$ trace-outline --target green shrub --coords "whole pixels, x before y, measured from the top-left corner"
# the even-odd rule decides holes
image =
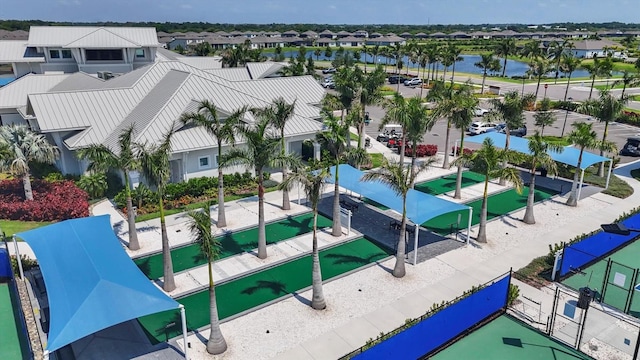
[[[507,303],[507,306],[512,306],[518,298],[519,296],[519,288],[517,285],[511,284],[510,283],[509,287]]]
[[[76,183],[77,186],[88,193],[91,199],[97,199],[102,197],[105,193],[108,188],[107,178],[104,173],[96,173],[94,174],[86,175],[81,177]]]
[[[27,271],[38,266],[39,266],[37,260],[29,258],[25,255],[24,254],[20,256],[22,265],[23,271]],[[15,255],[11,255],[10,258],[11,264],[14,274],[19,274],[19,269],[17,259]]]

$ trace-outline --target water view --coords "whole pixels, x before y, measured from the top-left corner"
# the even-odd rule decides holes
[[[483,70],[473,65],[481,60],[481,55],[461,55],[463,60],[456,63],[455,67],[456,73],[461,72],[481,75]],[[516,76],[523,76],[529,67],[527,63],[521,61],[507,60],[507,67],[505,75],[509,77]],[[390,58],[388,59],[384,56],[377,56],[375,60],[372,55],[366,55],[366,62],[369,64],[378,63],[384,66],[386,62],[391,67],[396,61]],[[311,57],[315,60],[328,61],[335,59],[335,49],[332,57],[326,57],[323,50],[319,57],[316,57],[312,51],[307,51],[306,56],[307,58]],[[582,77],[588,77],[589,73],[585,70],[576,70],[572,75],[573,78]],[[415,63],[411,63],[406,55],[403,59],[403,64],[408,64],[410,69],[416,69],[420,66]],[[288,51],[283,53],[286,59],[297,56],[299,51]],[[444,66],[438,64],[438,71],[441,72],[444,70]],[[269,53],[265,56],[275,58],[275,53]],[[361,53],[361,61],[365,61],[365,56]],[[501,67],[503,64],[503,59],[500,59]],[[496,72],[496,74],[501,75],[502,71]],[[452,65],[448,70],[452,71]],[[555,76],[555,74],[550,74],[550,76]],[[559,76],[563,77],[562,72]]]

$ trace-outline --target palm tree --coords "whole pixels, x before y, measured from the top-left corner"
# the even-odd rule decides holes
[[[462,49],[452,43],[450,43],[447,48],[447,53],[450,59],[453,60],[453,64],[451,78],[451,85],[454,82],[455,70],[456,63],[464,60],[465,59],[459,55],[462,53]]]
[[[538,40],[532,40],[527,42],[520,51],[520,55],[524,57],[529,59],[531,64],[534,60],[543,56],[543,50],[541,46],[541,42]]]
[[[4,144],[8,156],[0,158],[0,169],[10,172],[13,175],[22,179],[25,197],[27,201],[33,200],[33,195],[30,177],[30,165],[34,162],[38,162],[48,164],[54,164],[59,156],[59,149],[55,146],[48,142],[44,135],[34,133],[23,125],[0,126],[0,144]]]
[[[425,132],[433,127],[433,120],[427,107],[423,106],[422,98],[416,96],[409,99],[406,104],[407,119],[406,130],[406,140],[412,144],[412,155],[411,164],[412,178],[415,178],[414,173],[416,166],[417,148],[419,143],[422,142]],[[411,187],[413,188],[414,184],[412,182]]]
[[[473,91],[469,83],[457,90],[453,90],[450,97],[438,103],[433,112],[434,117],[447,117],[455,127],[459,129],[461,133],[460,148],[462,152],[464,148],[464,140],[465,134],[475,115],[474,111],[479,102],[478,98],[473,95]],[[456,199],[461,199],[462,177],[462,165],[457,166],[456,187],[454,197]],[[447,145],[444,152],[448,153],[449,149]]]
[[[398,195],[402,197],[403,202],[401,228],[397,246],[395,266],[392,273],[394,277],[400,278],[405,276],[406,272],[405,265],[405,255],[406,251],[405,247],[407,215],[406,206],[407,195],[412,186],[417,176],[428,168],[433,161],[432,159],[421,164],[420,167],[412,171],[401,163],[394,162],[390,162],[385,158],[382,165],[379,169],[364,174],[361,181],[378,181],[388,186]]]
[[[241,124],[236,127],[238,133],[246,143],[246,149],[231,149],[223,158],[222,164],[227,165],[243,165],[253,168],[258,180],[258,258],[263,259],[267,258],[266,239],[266,233],[264,209],[264,168],[271,167],[296,166],[297,160],[293,155],[283,155],[280,150],[281,144],[281,140],[276,134],[278,130],[274,128],[270,118],[256,113],[258,119],[255,125]]]
[[[481,59],[473,65],[483,70],[482,86],[481,90],[481,94],[484,94],[485,82],[488,71],[499,71],[500,67],[499,61],[494,57],[492,52],[487,54],[481,54]]]
[[[615,120],[619,117],[628,101],[628,97],[619,98],[615,97],[608,90],[602,90],[597,100],[589,100],[580,105],[582,112],[597,118],[600,121],[605,123],[602,139],[602,143],[607,143],[608,127],[610,122]],[[604,163],[600,163],[598,175],[602,177],[604,174]],[[604,149],[600,148],[600,155],[604,156]]]
[[[361,105],[362,112],[358,118],[359,121],[356,123],[359,137],[358,148],[363,148],[363,144],[365,135],[364,130],[364,117],[367,111],[366,106],[375,105],[381,102],[383,98],[381,91],[382,86],[384,85],[386,76],[381,66],[376,66],[376,69],[372,72],[364,75],[361,80],[359,95],[359,101]]]
[[[123,173],[126,200],[129,241],[128,248],[133,251],[140,249],[135,222],[135,212],[133,208],[130,184],[130,171],[136,170],[138,167],[133,151],[133,145],[132,140],[135,127],[131,126],[122,130],[119,136],[119,148],[115,151],[108,147],[101,144],[92,146],[79,150],[77,154],[80,159],[86,159],[90,161],[88,168],[91,171],[105,172],[111,169],[117,169]]]
[[[640,74],[637,72],[631,72],[625,68],[623,71],[623,77],[620,79],[613,82],[612,88],[620,84],[623,84],[622,92],[620,97],[621,99],[625,97],[626,87],[632,87],[636,86],[640,84]]]
[[[566,87],[563,101],[566,101],[570,84],[571,77],[573,72],[580,66],[581,60],[577,58],[570,53],[568,54],[564,53],[561,58],[560,68],[563,73],[568,74],[567,79],[567,83]]]
[[[565,40],[561,42],[557,41],[553,41],[548,45],[547,51],[549,59],[555,61],[555,84],[557,84],[558,79],[561,68],[561,62],[563,57],[566,53],[566,50],[574,48],[574,44],[569,40]]]
[[[540,104],[534,115],[535,123],[536,126],[541,127],[540,135],[542,136],[544,132],[544,128],[547,126],[551,126],[556,120],[555,115],[550,111],[551,107],[551,100],[546,96],[540,103]]]
[[[336,73],[334,77],[335,89],[342,105],[342,111],[341,118],[343,122],[345,119],[345,115],[350,112],[354,99],[358,98],[358,93],[363,76],[362,71],[357,67],[341,67]]]
[[[368,62],[367,57],[370,53],[371,49],[366,46],[368,45],[364,44],[363,44],[361,48],[361,54],[365,55],[364,56],[364,62],[363,60],[364,66],[364,73],[367,74],[367,68]],[[360,60],[359,57],[356,57],[356,59]]]
[[[454,90],[452,86],[447,86],[442,82],[435,82],[433,87],[427,95],[427,100],[436,102],[436,107],[433,113],[434,118],[447,118],[447,124],[445,140],[445,147],[443,165],[443,169],[448,169],[450,166],[448,149],[450,145],[450,134],[452,123],[451,114],[451,107],[448,105],[452,98],[454,93]]]
[[[591,80],[591,86],[589,95],[588,100],[591,100],[595,81],[596,77],[610,76],[611,71],[613,66],[612,60],[608,57],[601,60],[601,59],[594,55],[593,59],[593,63],[583,64],[582,67],[589,72]]]
[[[294,112],[296,103],[295,99],[290,105],[281,97],[274,100],[270,106],[263,108],[256,108],[251,110],[256,116],[268,118],[273,126],[280,131],[280,140],[281,156],[285,157],[286,153],[285,130],[286,123],[294,116]],[[282,210],[290,210],[289,191],[285,187],[283,190],[283,197]],[[283,164],[282,171],[282,181],[285,182],[288,175],[288,170],[286,164]]]
[[[487,217],[488,187],[489,179],[497,177],[506,179],[514,185],[519,194],[521,192],[522,182],[519,172],[516,168],[503,166],[502,162],[519,162],[520,156],[515,152],[504,149],[500,150],[494,146],[493,142],[490,138],[486,138],[483,142],[482,147],[478,150],[471,153],[463,154],[453,162],[456,166],[457,164],[468,167],[477,172],[483,175],[485,179],[484,183],[483,198],[480,215],[480,220],[478,234],[476,240],[481,243],[487,243],[486,229]]]
[[[163,288],[166,292],[170,292],[176,289],[174,277],[171,254],[166,226],[166,222],[164,210],[164,203],[165,189],[170,177],[170,165],[171,139],[175,131],[175,126],[173,123],[159,144],[134,144],[134,151],[137,152],[141,171],[144,177],[149,184],[157,189],[159,204],[163,260]]]
[[[494,109],[493,112],[498,114],[504,121],[506,125],[505,130],[506,139],[505,146],[505,150],[509,150],[510,140],[510,130],[520,128],[524,123],[524,110],[531,104],[535,102],[535,98],[533,94],[527,94],[522,96],[516,91],[512,91],[505,94],[503,102],[496,98],[490,101]],[[501,178],[500,181],[500,185],[505,185],[507,179]],[[507,167],[507,163],[505,159],[504,167]]]
[[[535,220],[533,207],[535,199],[535,186],[536,172],[538,168],[543,168],[547,170],[549,174],[554,175],[557,173],[557,165],[549,153],[551,151],[558,153],[562,152],[564,148],[560,145],[546,143],[541,134],[536,131],[534,135],[528,139],[529,156],[527,154],[527,161],[530,166],[530,177],[529,192],[527,200],[527,204],[523,221],[528,224],[535,224]]]
[[[307,200],[310,204],[313,212],[312,260],[312,300],[311,305],[313,309],[320,310],[327,308],[323,292],[323,286],[319,256],[317,236],[317,229],[318,207],[327,179],[330,175],[326,168],[313,172],[303,168],[299,168],[294,171],[289,178],[281,183],[279,188],[284,189],[289,187],[293,184],[296,184],[304,189]]]
[[[538,58],[531,62],[530,67],[531,74],[537,77],[537,83],[536,90],[534,98],[537,99],[541,82],[541,78],[547,74],[551,69],[547,60],[543,58]]]
[[[437,68],[437,64],[440,54],[440,48],[437,44],[431,43],[427,45],[426,54],[427,54],[428,62],[430,68],[431,78],[433,80],[435,79],[435,75]],[[429,83],[428,80],[427,83]]]
[[[615,144],[608,141],[604,142],[597,139],[597,133],[592,130],[592,123],[576,122],[571,125],[575,128],[570,134],[569,132],[567,139],[574,145],[579,147],[580,151],[575,172],[570,195],[567,201],[567,205],[572,206],[577,206],[577,190],[579,179],[579,175],[582,163],[583,154],[585,149],[590,149],[594,150],[598,149],[608,151],[615,149]]]
[[[367,160],[363,157],[363,153],[352,148],[348,149],[346,144],[349,139],[349,126],[330,114],[325,114],[324,123],[326,127],[325,131],[316,134],[316,139],[327,152],[329,157],[328,162],[335,167],[333,207],[332,220],[333,224],[332,231],[333,236],[341,236],[342,230],[340,216],[340,206],[339,202],[340,198],[339,183],[339,165],[344,162],[350,162],[356,164],[360,164]]]
[[[189,219],[188,225],[193,241],[198,245],[201,255],[207,259],[209,286],[209,297],[210,307],[209,311],[210,319],[210,334],[206,345],[206,349],[209,354],[217,355],[225,352],[227,348],[226,342],[220,328],[215,291],[215,286],[213,278],[212,263],[219,258],[220,244],[217,239],[213,236],[210,211],[211,203],[206,203],[200,211],[191,211],[188,213]]]
[[[221,228],[227,227],[226,220],[224,193],[224,185],[223,166],[219,165],[223,154],[223,145],[228,144],[232,145],[235,144],[235,139],[234,128],[242,119],[246,111],[244,107],[237,110],[222,120],[216,105],[206,99],[199,102],[196,112],[185,113],[181,115],[180,122],[184,125],[191,125],[201,127],[207,131],[215,140],[217,144],[218,184],[218,212],[216,226]]]
[[[381,130],[385,125],[393,123],[401,125],[402,129],[401,143],[399,151],[400,159],[400,163],[404,163],[404,154],[406,146],[407,130],[410,121],[409,118],[409,113],[407,107],[408,100],[398,93],[395,93],[393,97],[384,103],[382,107],[386,109],[386,112],[381,121],[379,128]]]
[[[502,68],[502,77],[505,77],[506,70],[508,57],[512,55],[515,55],[516,51],[516,46],[515,39],[511,38],[506,38],[501,40],[496,48],[495,53],[499,56],[504,58]]]
[[[316,61],[319,61],[319,56],[322,55],[322,51],[318,48],[316,49],[315,49],[313,54],[315,55],[316,59]]]

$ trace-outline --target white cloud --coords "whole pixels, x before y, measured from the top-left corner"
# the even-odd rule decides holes
[[[338,8],[334,5],[329,5],[328,8],[332,10],[336,10]]]

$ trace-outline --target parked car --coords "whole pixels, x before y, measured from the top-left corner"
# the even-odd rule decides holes
[[[417,86],[422,84],[422,80],[419,78],[415,77],[404,81],[404,85],[407,86]]]
[[[620,155],[627,156],[640,156],[640,137],[629,137],[631,138],[627,138],[627,140],[625,144],[620,151]]]
[[[510,134],[511,136],[522,137],[526,136],[527,132],[527,127],[523,123],[523,126],[519,128],[515,129],[510,129]],[[500,133],[505,133],[506,135],[506,124],[503,123],[496,126],[496,130]]]
[[[489,132],[496,131],[496,128],[497,124],[488,122],[473,122],[468,129],[469,133],[473,135],[483,134],[484,133]]]
[[[389,83],[392,84],[404,83],[405,80],[407,80],[404,76],[400,75],[391,75],[393,76],[389,76],[388,79]]]
[[[381,132],[378,135],[376,139],[380,142],[388,142],[390,138],[397,137],[401,137],[402,135],[402,126],[398,124],[388,124],[383,127]]]
[[[323,87],[326,88],[334,89],[335,87],[335,82],[332,80],[325,80],[322,84]]]
[[[474,111],[474,115],[478,117],[479,117],[483,116],[489,112],[489,110],[483,108],[477,107],[476,107]]]
[[[337,69],[336,69],[332,67],[333,68],[323,69],[322,72],[323,74],[327,74],[336,73],[337,71]]]

